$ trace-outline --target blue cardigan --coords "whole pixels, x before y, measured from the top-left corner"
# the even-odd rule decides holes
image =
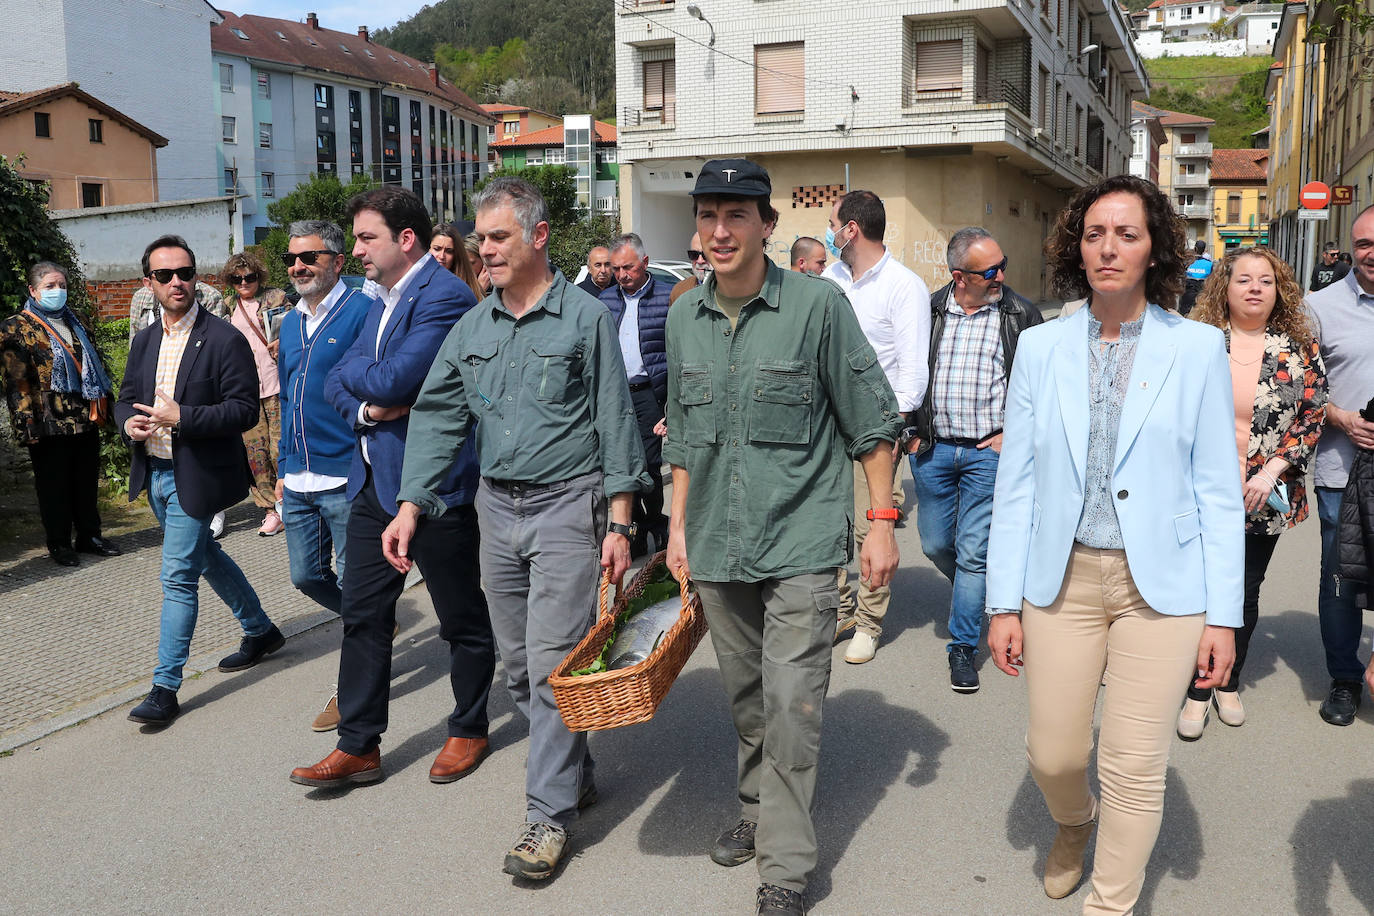
[[[351,425],[334,409],[324,394],[325,381],[330,371],[357,338],[374,300],[360,291],[350,289],[335,304],[311,338],[306,337],[304,315],[294,308],[287,312],[281,323],[278,365],[280,382],[281,432],[278,461],[278,475],[304,471],[335,477],[348,477],[355,439]]]

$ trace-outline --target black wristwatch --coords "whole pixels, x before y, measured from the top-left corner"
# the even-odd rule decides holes
[[[637,524],[632,522],[628,525],[622,524],[613,521],[608,524],[608,532],[622,535],[628,539],[633,540],[638,532]]]

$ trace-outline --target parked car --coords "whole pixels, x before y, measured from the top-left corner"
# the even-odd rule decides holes
[[[649,264],[649,273],[660,281],[665,282],[671,287],[681,280],[691,275],[691,263],[684,261],[657,261],[651,260]],[[589,272],[584,264],[573,283],[577,284],[585,280]]]

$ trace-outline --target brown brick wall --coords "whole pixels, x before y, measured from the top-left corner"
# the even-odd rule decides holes
[[[87,282],[88,295],[95,307],[100,320],[107,321],[128,318],[130,301],[134,292],[142,286],[142,281],[139,277],[130,279],[93,282]],[[202,274],[199,278],[201,282],[220,288],[221,278],[216,274]]]

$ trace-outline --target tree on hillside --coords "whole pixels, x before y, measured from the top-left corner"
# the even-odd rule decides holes
[[[271,286],[290,290],[290,278],[280,257],[288,248],[290,223],[300,220],[326,220],[338,224],[345,231],[345,252],[348,256],[344,270],[346,274],[362,274],[362,264],[350,254],[354,243],[350,221],[345,217],[347,201],[353,196],[377,185],[363,175],[353,175],[346,186],[335,176],[317,174],[268,206],[266,213],[275,226],[259,247],[264,261],[268,266]]]
[[[27,298],[27,271],[34,264],[45,259],[59,264],[69,271],[69,303],[89,319],[89,304],[85,284],[73,246],[50,216],[46,207],[49,196],[48,184],[31,183],[20,177],[16,170],[23,162],[22,155],[12,162],[0,154],[0,318],[5,318],[21,309]]]
[[[550,230],[549,259],[569,280],[573,280],[585,262],[588,251],[597,245],[606,243],[620,232],[618,220],[598,214],[588,215],[577,207],[575,168],[553,165],[500,172],[500,176],[521,178],[536,186],[544,197],[550,209]],[[492,176],[478,183],[470,193],[476,194],[490,182]]]

